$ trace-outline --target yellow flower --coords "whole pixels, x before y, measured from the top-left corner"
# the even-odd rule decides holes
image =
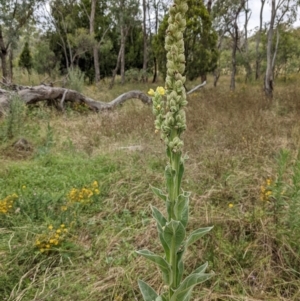
[[[94,188],[97,188],[98,186],[98,182],[96,181],[95,180],[92,184],[93,189]]]
[[[94,191],[96,195],[97,193],[97,196],[100,192],[99,189],[95,189]]]
[[[61,228],[65,228],[65,225],[63,224],[60,225]]]
[[[49,230],[52,230],[53,228],[52,224],[51,226],[50,224],[48,227]]]
[[[150,89],[148,92],[149,95],[152,96],[156,93],[155,92],[153,89]]]
[[[56,233],[60,234],[58,233],[61,233],[61,231],[62,230],[58,229],[57,228]]]
[[[234,206],[231,202],[228,206],[229,208],[233,208]]]
[[[165,95],[165,89],[163,87],[159,86],[160,87],[157,87],[156,91],[161,95]]]
[[[22,189],[26,189],[26,186],[24,185],[23,184]]]
[[[67,206],[61,206],[61,211],[65,211],[69,208]]]
[[[161,106],[159,105],[157,105],[156,109],[160,110]]]

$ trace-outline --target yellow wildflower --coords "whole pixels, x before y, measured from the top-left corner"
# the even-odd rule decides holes
[[[165,95],[165,89],[163,87],[159,86],[160,87],[157,87],[156,91],[161,95]]]
[[[228,206],[229,208],[233,208],[234,206],[231,202]]]
[[[24,185],[23,184],[22,189],[26,189],[26,186]]]
[[[148,92],[149,95],[152,96],[156,93],[155,92],[153,89],[150,89]]]
[[[52,224],[51,226],[50,224],[48,227],[49,230],[52,230],[53,228]]]
[[[97,196],[100,192],[99,189],[95,189],[94,191],[96,195],[97,193]]]
[[[97,188],[98,186],[98,182],[96,181],[95,180],[92,184],[93,189],[94,188]]]

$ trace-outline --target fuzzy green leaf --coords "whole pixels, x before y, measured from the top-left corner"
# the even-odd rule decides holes
[[[189,200],[190,192],[183,192],[183,194],[180,194],[177,201],[174,206],[174,212],[176,219],[181,221],[184,227],[186,227],[188,222],[189,212]]]
[[[153,288],[143,281],[142,280],[138,280],[138,284],[143,297],[144,301],[155,301],[157,299],[158,295],[153,289]]]
[[[163,277],[167,285],[169,282],[169,277],[171,273],[171,269],[169,265],[166,261],[166,260],[161,257],[162,256],[157,255],[152,252],[148,250],[141,250],[135,252],[143,256],[153,262],[157,264],[161,271],[162,271]]]
[[[177,264],[176,281],[176,287],[178,287],[181,282],[184,270],[184,264],[182,258],[185,250],[184,249],[177,251],[177,257],[178,255],[177,260],[178,264]]]
[[[154,194],[160,198],[161,200],[166,201],[167,199],[166,193],[165,195],[162,190],[158,188],[154,187],[150,185],[151,188]]]
[[[190,298],[191,293],[194,286],[203,282],[209,279],[213,276],[213,273],[204,273],[205,270],[207,266],[207,263],[206,263],[197,269],[191,274],[184,279],[178,288],[174,293],[171,298],[170,301],[188,301]]]
[[[200,266],[195,270],[190,274],[193,274],[204,273],[208,266],[208,262],[206,262]]]
[[[213,227],[208,227],[204,228],[200,228],[196,230],[193,231],[188,238],[186,242],[186,247],[187,247],[192,244],[203,236],[210,231]]]
[[[155,206],[151,206],[152,214],[152,215],[158,224],[162,227],[164,227],[165,226],[167,221],[165,217],[163,215]]]
[[[163,232],[164,238],[170,249],[172,249],[176,252],[178,251],[182,244],[185,238],[186,232],[184,227],[180,221],[178,221],[172,220],[171,222],[167,223],[165,227]]]
[[[170,251],[169,247],[164,238],[163,232],[163,228],[166,224],[167,221],[160,211],[155,207],[153,206],[151,206],[152,212],[152,214],[157,223],[157,226],[159,238],[164,249],[167,261],[170,257]]]

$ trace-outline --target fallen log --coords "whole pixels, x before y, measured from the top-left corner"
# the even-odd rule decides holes
[[[0,106],[4,107],[7,106],[12,93],[16,93],[24,102],[26,105],[35,104],[41,101],[57,101],[58,107],[62,110],[64,110],[64,103],[68,102],[72,102],[77,103],[86,104],[88,108],[95,111],[99,111],[112,109],[117,106],[123,103],[129,99],[138,99],[147,104],[151,104],[151,98],[144,93],[136,90],[127,92],[119,96],[110,102],[106,103],[107,102],[96,101],[74,90],[58,87],[54,87],[39,85],[40,86],[26,87],[19,87],[15,92],[0,89]]]
[[[12,95],[18,95],[19,97],[26,105],[35,104],[42,101],[46,101],[52,103],[59,109],[63,111],[65,106],[64,106],[66,102],[70,102],[84,104],[90,109],[97,112],[112,109],[130,99],[137,99],[146,104],[151,104],[152,102],[151,98],[143,92],[138,90],[129,91],[120,95],[112,101],[108,102],[96,101],[74,90],[60,87],[54,87],[45,85],[31,86],[33,87],[12,85],[7,87],[11,90],[0,89],[0,113],[4,111],[8,106]],[[189,94],[203,87],[207,83],[205,82],[186,93]]]

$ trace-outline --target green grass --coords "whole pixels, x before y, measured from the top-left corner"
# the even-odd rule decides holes
[[[135,254],[135,250],[147,248],[160,253],[155,225],[150,213],[150,203],[162,209],[164,205],[151,194],[149,184],[163,188],[163,174],[166,162],[164,145],[154,131],[151,108],[135,101],[129,101],[114,111],[97,114],[69,110],[64,114],[43,106],[28,108],[22,118],[22,127],[16,130],[13,138],[0,141],[0,200],[14,193],[19,195],[10,214],[0,214],[0,295],[3,300],[17,301],[88,300],[93,301],[141,300],[136,279],[143,279],[157,289],[162,289],[154,266]],[[209,269],[215,271],[215,277],[195,290],[194,300],[299,300],[300,251],[298,245],[299,162],[298,153],[300,144],[299,99],[300,92],[297,82],[277,87],[273,103],[266,102],[258,86],[243,86],[232,94],[223,82],[216,90],[209,86],[190,97],[187,112],[188,129],[184,136],[185,150],[188,156],[183,186],[192,192],[189,230],[208,225],[214,225],[214,230],[186,253],[188,273],[205,260],[209,261]],[[61,243],[50,252],[41,253],[35,244],[37,236],[46,233],[49,225],[59,227],[63,222],[70,231]],[[100,194],[93,196],[92,202],[83,205],[74,203],[66,212],[60,209],[68,203],[67,195],[72,188],[88,187],[94,181],[98,181]],[[125,86],[116,85],[113,90],[85,87],[84,93],[95,98],[108,101],[124,91],[136,88],[129,84]],[[273,195],[267,203],[260,200],[261,187],[268,177],[273,179]],[[16,148],[13,143],[22,137],[28,141],[30,148],[26,150]],[[147,91],[151,85],[139,86],[140,90]],[[284,164],[283,149],[289,154]],[[0,126],[6,121],[2,118]]]

